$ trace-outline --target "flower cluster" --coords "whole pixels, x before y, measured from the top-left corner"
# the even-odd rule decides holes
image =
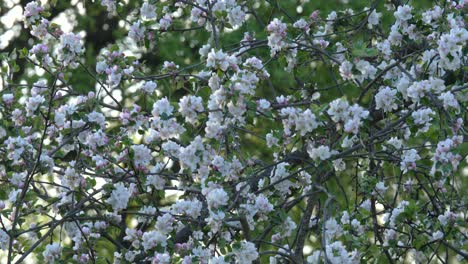
[[[468,34],[464,15],[466,1],[441,1],[425,9],[395,1],[354,10],[351,5],[335,10],[313,10],[309,1],[247,1],[225,0],[126,1],[102,0],[95,11],[76,3],[64,12],[93,17],[96,11],[105,25],[71,23],[68,28],[57,24],[54,0],[42,7],[38,0],[25,4],[23,18],[27,30],[19,32],[28,42],[9,54],[0,54],[0,182],[0,262],[45,261],[79,263],[247,263],[400,263],[409,259],[417,263],[466,261],[466,229],[463,181],[466,167],[465,126],[467,91],[465,70]],[[102,31],[112,30],[112,39],[92,41]]]

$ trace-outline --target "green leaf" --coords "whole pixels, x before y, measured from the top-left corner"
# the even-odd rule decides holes
[[[362,41],[356,41],[353,46],[352,49],[352,55],[355,55],[353,56],[361,58],[366,57],[374,57],[378,55],[378,50],[374,48],[368,48],[364,42]]]
[[[86,178],[86,182],[88,187],[92,187],[91,188],[96,186],[96,180],[92,178]]]
[[[109,48],[110,52],[116,51],[119,51],[119,48],[117,44],[113,44],[115,45],[112,45],[110,49]]]
[[[103,186],[102,188],[105,192],[110,193],[113,189],[113,184],[109,183],[108,183],[104,185]]]
[[[20,71],[20,67],[15,63],[13,66],[12,71],[15,72],[15,73]]]
[[[28,53],[28,50],[25,48],[21,49],[19,52],[19,56],[20,58],[24,58],[27,57]]]

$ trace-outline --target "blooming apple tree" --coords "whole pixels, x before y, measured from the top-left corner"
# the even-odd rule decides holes
[[[100,0],[110,19],[118,17],[127,29],[127,37],[100,51],[96,63],[89,65],[83,38],[87,32],[66,31],[48,19],[49,11],[56,3],[28,2],[23,8],[24,24],[33,39],[30,45],[1,55],[0,150],[0,244],[2,263],[21,263],[26,259],[54,263],[393,263],[413,260],[418,263],[447,263],[467,261],[468,255],[466,224],[466,144],[467,58],[466,1],[440,1],[428,8],[415,7],[405,1],[370,1],[368,6],[354,10],[344,8],[328,13],[317,11],[306,14],[289,10],[292,1],[181,0],[161,1],[141,1],[137,6],[127,7],[124,1]],[[196,60],[177,64],[187,36],[201,40],[192,46]],[[171,50],[159,67],[148,67],[148,55],[161,49]],[[31,82],[11,77],[19,70],[18,61],[23,61],[38,82]],[[73,78],[80,71],[96,85],[85,92]],[[165,39],[176,39],[181,43],[169,47],[164,44]],[[258,15],[259,10],[268,10],[269,16]]]

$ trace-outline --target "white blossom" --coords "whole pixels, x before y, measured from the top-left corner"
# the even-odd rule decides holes
[[[163,98],[157,101],[153,104],[153,108],[152,112],[153,116],[158,117],[159,117],[162,115],[171,116],[174,109],[173,105],[172,107],[166,96]]]
[[[128,36],[135,41],[138,42],[143,40],[145,36],[145,32],[146,28],[143,26],[142,26],[140,21],[136,21],[138,22],[133,23],[129,31]]]
[[[385,87],[381,89],[380,89],[378,93],[375,96],[376,110],[381,109],[385,112],[389,112],[393,110],[398,108],[398,107],[395,101],[395,98],[397,91],[389,87]]]
[[[124,184],[122,182],[118,182],[115,186],[115,188],[112,192],[110,196],[106,201],[107,203],[111,205],[114,211],[119,211],[127,208],[128,202],[130,198],[133,191],[133,185],[130,186],[130,188],[126,188]]]
[[[420,160],[420,157],[415,149],[411,149],[407,150],[404,150],[401,159],[401,166],[400,166],[402,171],[405,172],[408,170],[411,170],[416,168],[416,161]]]
[[[258,251],[253,243],[246,241],[242,241],[239,249],[235,249],[234,252],[236,260],[237,263],[241,263],[250,264],[259,257]]]
[[[156,18],[156,7],[153,5],[147,2],[144,2],[141,7],[140,10],[140,14],[144,19],[151,20]]]
[[[145,251],[147,251],[157,246],[158,245],[160,245],[164,247],[167,245],[167,236],[164,234],[158,231],[148,231],[143,234],[142,239],[142,245]]]
[[[152,94],[155,90],[157,88],[157,84],[155,82],[151,81],[148,81],[144,83],[141,87],[141,89],[145,92],[149,94]]]
[[[7,250],[9,245],[10,237],[3,229],[0,229],[0,249],[5,250]]]
[[[322,145],[317,147],[313,147],[309,145],[307,151],[310,157],[314,160],[318,160],[318,159],[322,160],[326,160],[330,158],[335,152],[330,150],[331,149],[327,146]]]
[[[216,188],[208,192],[208,194],[206,196],[207,202],[209,207],[215,209],[216,209],[227,204],[229,198],[227,194],[224,190],[220,188]]]
[[[61,253],[62,249],[59,243],[53,243],[47,245],[44,252],[42,254],[44,258],[45,261],[49,262],[53,262],[58,259],[60,258]]]

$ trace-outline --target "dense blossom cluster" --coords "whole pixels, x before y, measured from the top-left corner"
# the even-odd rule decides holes
[[[462,199],[466,166],[466,77],[468,33],[465,22],[466,1],[445,1],[428,9],[421,9],[394,1],[357,10],[348,9],[322,14],[318,10],[294,18],[282,7],[283,1],[198,0],[143,1],[126,17],[122,17],[123,1],[101,0],[99,4],[108,11],[108,20],[118,15],[129,31],[125,42],[102,49],[95,65],[86,65],[84,32],[64,32],[44,15],[49,7],[33,1],[24,6],[24,22],[34,40],[29,49],[2,56],[0,115],[0,256],[8,263],[20,263],[26,259],[60,263],[64,260],[74,263],[349,263],[396,263],[410,259],[417,263],[467,261],[466,206]],[[198,62],[191,65],[179,65],[172,61],[161,61],[160,69],[149,69],[140,58],[144,53],[158,48],[158,38],[176,38],[186,32],[207,36],[203,43],[196,43]],[[33,82],[11,78],[16,59],[22,59],[44,73]],[[70,77],[85,72],[96,86],[83,93]],[[235,33],[251,27],[252,23],[260,25],[262,32],[246,32],[232,45]],[[273,81],[285,74],[292,78],[288,88]],[[258,17],[259,6],[273,9],[269,18]]]

